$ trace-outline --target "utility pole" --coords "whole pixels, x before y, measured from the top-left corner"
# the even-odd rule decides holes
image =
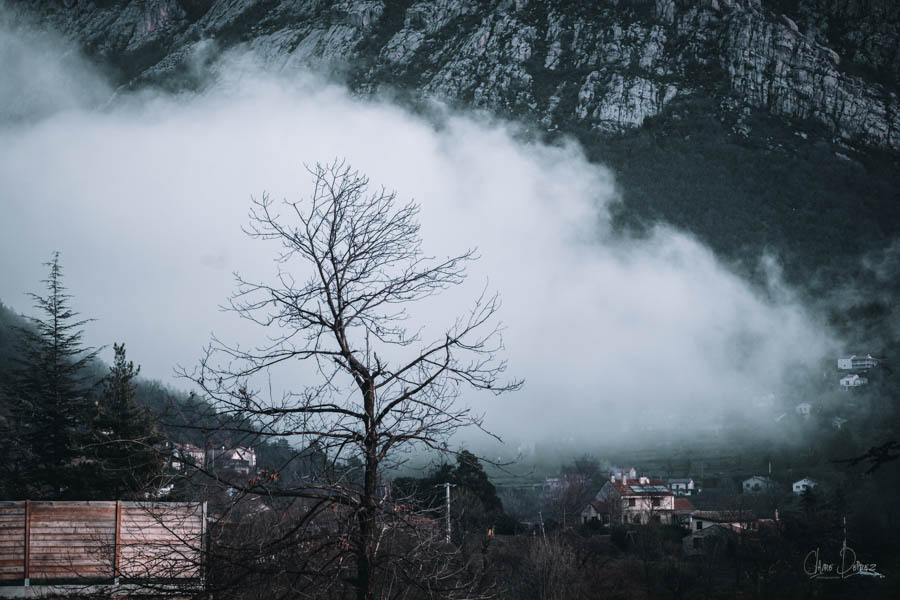
[[[450,501],[450,490],[451,484],[447,482],[443,484],[445,488],[445,501],[446,523],[446,536],[445,540],[448,545],[451,541],[451,524]]]
[[[842,549],[841,551],[842,557],[847,548],[846,529],[846,516],[843,516],[843,536]]]

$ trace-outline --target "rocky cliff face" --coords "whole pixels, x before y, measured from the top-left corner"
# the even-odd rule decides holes
[[[271,67],[287,71],[313,62],[341,66],[353,87],[365,94],[384,84],[465,105],[528,118],[547,128],[574,127],[613,132],[640,125],[649,117],[659,114],[673,100],[699,94],[714,98],[723,111],[738,114],[748,108],[762,109],[780,117],[816,121],[847,143],[900,151],[900,102],[892,90],[891,75],[898,73],[898,8],[893,0],[600,0],[588,3],[575,0],[367,0],[327,2],[322,0],[60,0],[37,2],[28,9],[83,45],[92,54],[119,68],[123,81],[190,79],[202,62],[231,47],[245,46],[256,51]]]

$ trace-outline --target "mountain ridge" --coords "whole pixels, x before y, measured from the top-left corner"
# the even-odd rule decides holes
[[[607,0],[587,5],[566,0],[441,0],[429,2],[367,0],[330,2],[314,0],[154,0],[50,1],[38,2],[18,13],[36,15],[117,70],[119,83],[165,82],[191,86],[196,67],[229,48],[245,47],[256,52],[273,69],[284,71],[313,64],[341,65],[352,87],[366,95],[385,85],[403,88],[419,98],[435,97],[455,105],[488,109],[497,114],[532,120],[548,130],[574,126],[611,134],[638,127],[677,98],[704,96],[715,100],[725,120],[738,121],[748,108],[791,120],[816,122],[843,144],[900,152],[900,103],[894,89],[900,10],[883,0],[858,0],[849,4],[815,0]],[[834,24],[843,14],[846,22],[841,29]]]

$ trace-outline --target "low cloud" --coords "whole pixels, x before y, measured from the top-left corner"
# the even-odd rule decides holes
[[[442,256],[477,247],[482,258],[471,266],[469,283],[424,308],[419,318],[436,325],[449,322],[463,300],[474,298],[486,283],[500,293],[510,374],[526,378],[524,390],[502,398],[468,395],[461,399],[486,413],[486,427],[511,440],[596,439],[649,428],[680,427],[742,409],[755,394],[782,393],[791,367],[813,364],[835,347],[824,328],[774,275],[768,289],[760,289],[737,275],[688,233],[661,225],[639,238],[617,233],[610,228],[609,207],[621,198],[609,170],[589,163],[575,142],[553,145],[521,142],[514,125],[446,111],[438,124],[385,101],[361,100],[317,76],[299,72],[278,76],[258,71],[251,56],[233,57],[218,65],[219,82],[199,94],[170,96],[141,93],[100,101],[110,90],[86,70],[85,79],[61,63],[58,52],[44,52],[12,66],[14,77],[42,81],[43,108],[23,122],[22,111],[5,114],[0,129],[0,179],[3,183],[3,218],[0,222],[0,299],[20,311],[31,312],[24,291],[40,291],[44,260],[59,249],[75,308],[98,321],[88,325],[87,338],[93,345],[124,341],[145,374],[170,381],[174,364],[193,365],[213,330],[223,340],[259,341],[263,333],[216,309],[233,289],[231,270],[262,279],[275,272],[273,246],[248,240],[241,232],[251,196],[297,199],[309,193],[311,179],[301,165],[344,157],[374,182],[420,203],[425,251]],[[4,77],[2,99],[20,107],[29,104]],[[0,31],[0,48],[17,48],[20,33]]]

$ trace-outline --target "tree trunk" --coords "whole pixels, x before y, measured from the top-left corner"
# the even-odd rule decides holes
[[[364,391],[364,405],[366,417],[366,436],[364,440],[365,466],[364,485],[359,516],[360,540],[358,548],[357,600],[375,600],[375,574],[374,570],[377,528],[376,518],[377,512],[377,470],[378,466],[377,451],[377,440],[375,424],[375,407],[374,386],[372,382],[367,382]]]

